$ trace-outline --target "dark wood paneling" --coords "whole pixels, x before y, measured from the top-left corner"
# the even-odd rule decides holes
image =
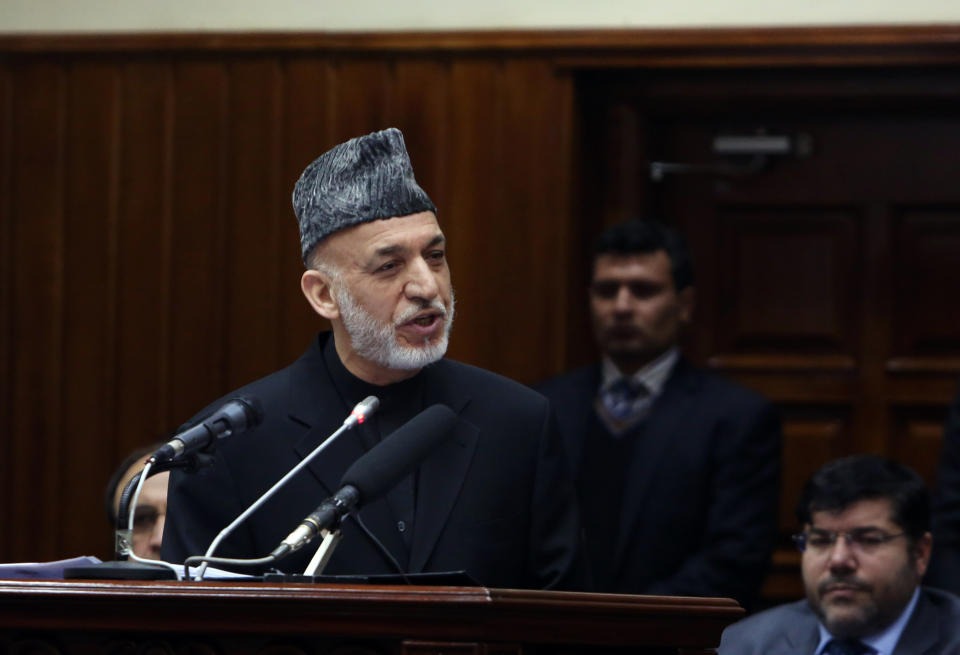
[[[494,360],[498,344],[488,331],[496,322],[498,298],[493,297],[487,267],[495,264],[499,242],[490,226],[498,217],[500,187],[496,173],[503,154],[502,132],[499,125],[500,71],[495,62],[479,59],[465,59],[452,62],[448,81],[450,128],[446,153],[449,206],[439,208],[441,224],[448,238],[448,254],[458,303],[455,324],[456,337],[451,342],[450,352],[453,357],[477,362]]]
[[[226,311],[229,283],[225,264],[227,253],[228,172],[234,144],[229,142],[229,113],[232,109],[229,80],[224,62],[201,60],[179,61],[175,68],[174,125],[172,162],[172,233],[169,281],[173,302],[170,311],[170,330],[165,348],[170,364],[171,416],[188,417],[201,408],[197,398],[215,399],[226,386]]]
[[[226,279],[224,292],[226,301],[224,333],[226,386],[233,389],[285,365],[279,353],[282,311],[279,290],[280,259],[296,245],[296,240],[281,242],[281,237],[289,237],[290,231],[281,231],[281,219],[288,223],[290,212],[278,201],[281,186],[286,186],[289,180],[281,180],[281,154],[278,148],[283,132],[283,107],[281,103],[281,70],[275,59],[237,61],[229,67],[230,94],[227,143],[231,144],[227,174],[226,217],[222,238],[224,243],[223,268]]]
[[[172,427],[169,386],[170,366],[165,347],[170,329],[173,305],[169,282],[171,259],[173,160],[173,71],[169,62],[135,61],[117,66],[122,76],[121,135],[117,160],[113,164],[119,171],[117,234],[118,247],[116,335],[116,387],[112,390],[116,412],[114,421],[117,443],[110,459],[115,463],[136,446],[154,441]]]
[[[898,357],[910,357],[936,360],[946,354],[960,356],[960,305],[952,300],[960,289],[960,267],[957,262],[960,251],[960,208],[938,208],[902,207],[896,219],[895,236],[896,249],[891,263],[896,282],[893,345],[893,356]]]
[[[932,485],[936,482],[944,423],[946,418],[945,412],[939,407],[912,406],[895,406],[888,412],[888,419],[891,424],[889,431],[889,439],[885,449],[892,456],[913,468]]]
[[[438,208],[442,228],[446,229],[448,223],[456,223],[457,217],[449,212],[450,201],[447,193],[450,168],[447,164],[451,118],[459,109],[459,104],[451,102],[450,85],[450,64],[448,60],[425,57],[394,60],[392,113],[391,120],[402,130],[418,182]]]
[[[300,255],[298,224],[291,208],[291,195],[296,181],[305,167],[322,152],[336,143],[334,126],[337,88],[333,64],[327,59],[315,57],[295,57],[283,64],[285,72],[282,102],[284,110],[283,163],[280,168],[283,177],[276,199],[280,220],[280,252],[277,264],[279,273],[277,292],[281,303],[280,316],[283,328],[279,334],[280,354],[284,361],[292,361],[302,353],[312,334],[321,329],[326,329],[330,326],[311,311],[299,289],[299,281],[304,269]]]
[[[65,253],[64,166],[67,84],[64,68],[56,63],[30,62],[14,69],[12,114],[13,130],[10,212],[14,268],[12,341],[14,345],[10,393],[12,397],[11,425],[2,431],[10,436],[11,492],[3,501],[10,506],[10,528],[4,528],[9,556],[50,557],[62,541],[59,526],[63,518],[60,507],[65,491],[59,474],[65,460],[63,430],[74,425],[63,417],[63,377],[74,372],[63,368],[63,334],[69,329],[64,312],[64,257]],[[79,429],[89,435],[89,427]]]
[[[8,68],[0,66],[0,426],[8,436],[0,441],[0,498],[13,499],[13,469],[15,465],[13,430],[13,391],[15,382],[13,365],[14,357],[14,308],[13,279],[14,273],[12,204],[13,139],[12,76]],[[0,502],[0,525],[13,525],[12,502]],[[0,559],[9,558],[9,545],[6,540],[0,538]]]
[[[115,65],[79,62],[67,68],[65,108],[64,209],[62,264],[63,268],[63,330],[61,394],[62,400],[62,420],[59,426],[59,449],[50,467],[55,472],[59,491],[55,515],[59,515],[58,538],[50,543],[51,555],[71,547],[69,535],[83,533],[89,520],[85,511],[91,500],[71,491],[83,487],[87,478],[106,479],[112,471],[112,462],[102,454],[114,450],[115,384],[118,244],[117,239],[118,204],[117,152],[120,144],[120,75]],[[91,439],[75,438],[77,426],[103,426],[103,434]]]
[[[740,210],[722,208],[717,212],[720,258],[730,264],[717,270],[721,277],[716,282],[717,298],[729,299],[719,307],[717,319],[717,344],[711,349],[719,358],[739,352],[760,353],[785,349],[827,355],[848,353],[852,350],[858,306],[859,282],[856,263],[859,259],[859,219],[849,212],[829,209],[812,210],[756,206]]]

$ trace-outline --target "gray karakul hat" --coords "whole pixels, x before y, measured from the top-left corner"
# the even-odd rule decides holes
[[[293,206],[300,228],[302,257],[306,265],[309,253],[321,240],[335,232],[358,224],[427,211],[437,212],[436,207],[415,180],[412,167],[401,132],[394,127],[352,139],[330,149],[308,165],[294,187],[292,199]]]

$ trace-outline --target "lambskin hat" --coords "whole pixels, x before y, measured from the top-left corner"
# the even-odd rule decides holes
[[[437,212],[436,207],[415,180],[412,167],[401,132],[395,128],[388,129],[352,139],[330,149],[307,166],[294,188],[292,200],[300,231],[302,257],[306,266],[309,254],[322,239],[342,229],[363,223],[427,211]]]

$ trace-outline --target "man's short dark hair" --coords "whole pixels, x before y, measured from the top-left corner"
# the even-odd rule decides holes
[[[930,530],[930,494],[924,480],[910,468],[897,462],[878,455],[856,455],[829,462],[816,472],[804,486],[797,508],[797,517],[801,526],[811,523],[812,513],[820,511],[841,511],[852,504],[863,500],[886,499],[890,501],[892,512],[891,520],[903,529],[910,539],[918,539]]]
[[[680,291],[693,285],[694,279],[691,257],[684,239],[679,233],[657,221],[633,219],[610,227],[598,237],[594,249],[594,257],[605,254],[622,255],[649,254],[662,250],[666,251],[671,263],[671,272],[675,290]]]

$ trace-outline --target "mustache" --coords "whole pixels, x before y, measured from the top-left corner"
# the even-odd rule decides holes
[[[822,596],[833,588],[838,587],[853,589],[859,591],[863,591],[868,592],[872,590],[872,586],[861,580],[851,577],[832,577],[824,580],[819,583],[817,588],[818,594]]]
[[[422,301],[416,306],[412,307],[405,311],[396,319],[395,324],[400,325],[414,319],[417,315],[425,310],[434,310],[439,313],[442,318],[446,319],[448,315],[448,309],[438,297],[430,301]]]

